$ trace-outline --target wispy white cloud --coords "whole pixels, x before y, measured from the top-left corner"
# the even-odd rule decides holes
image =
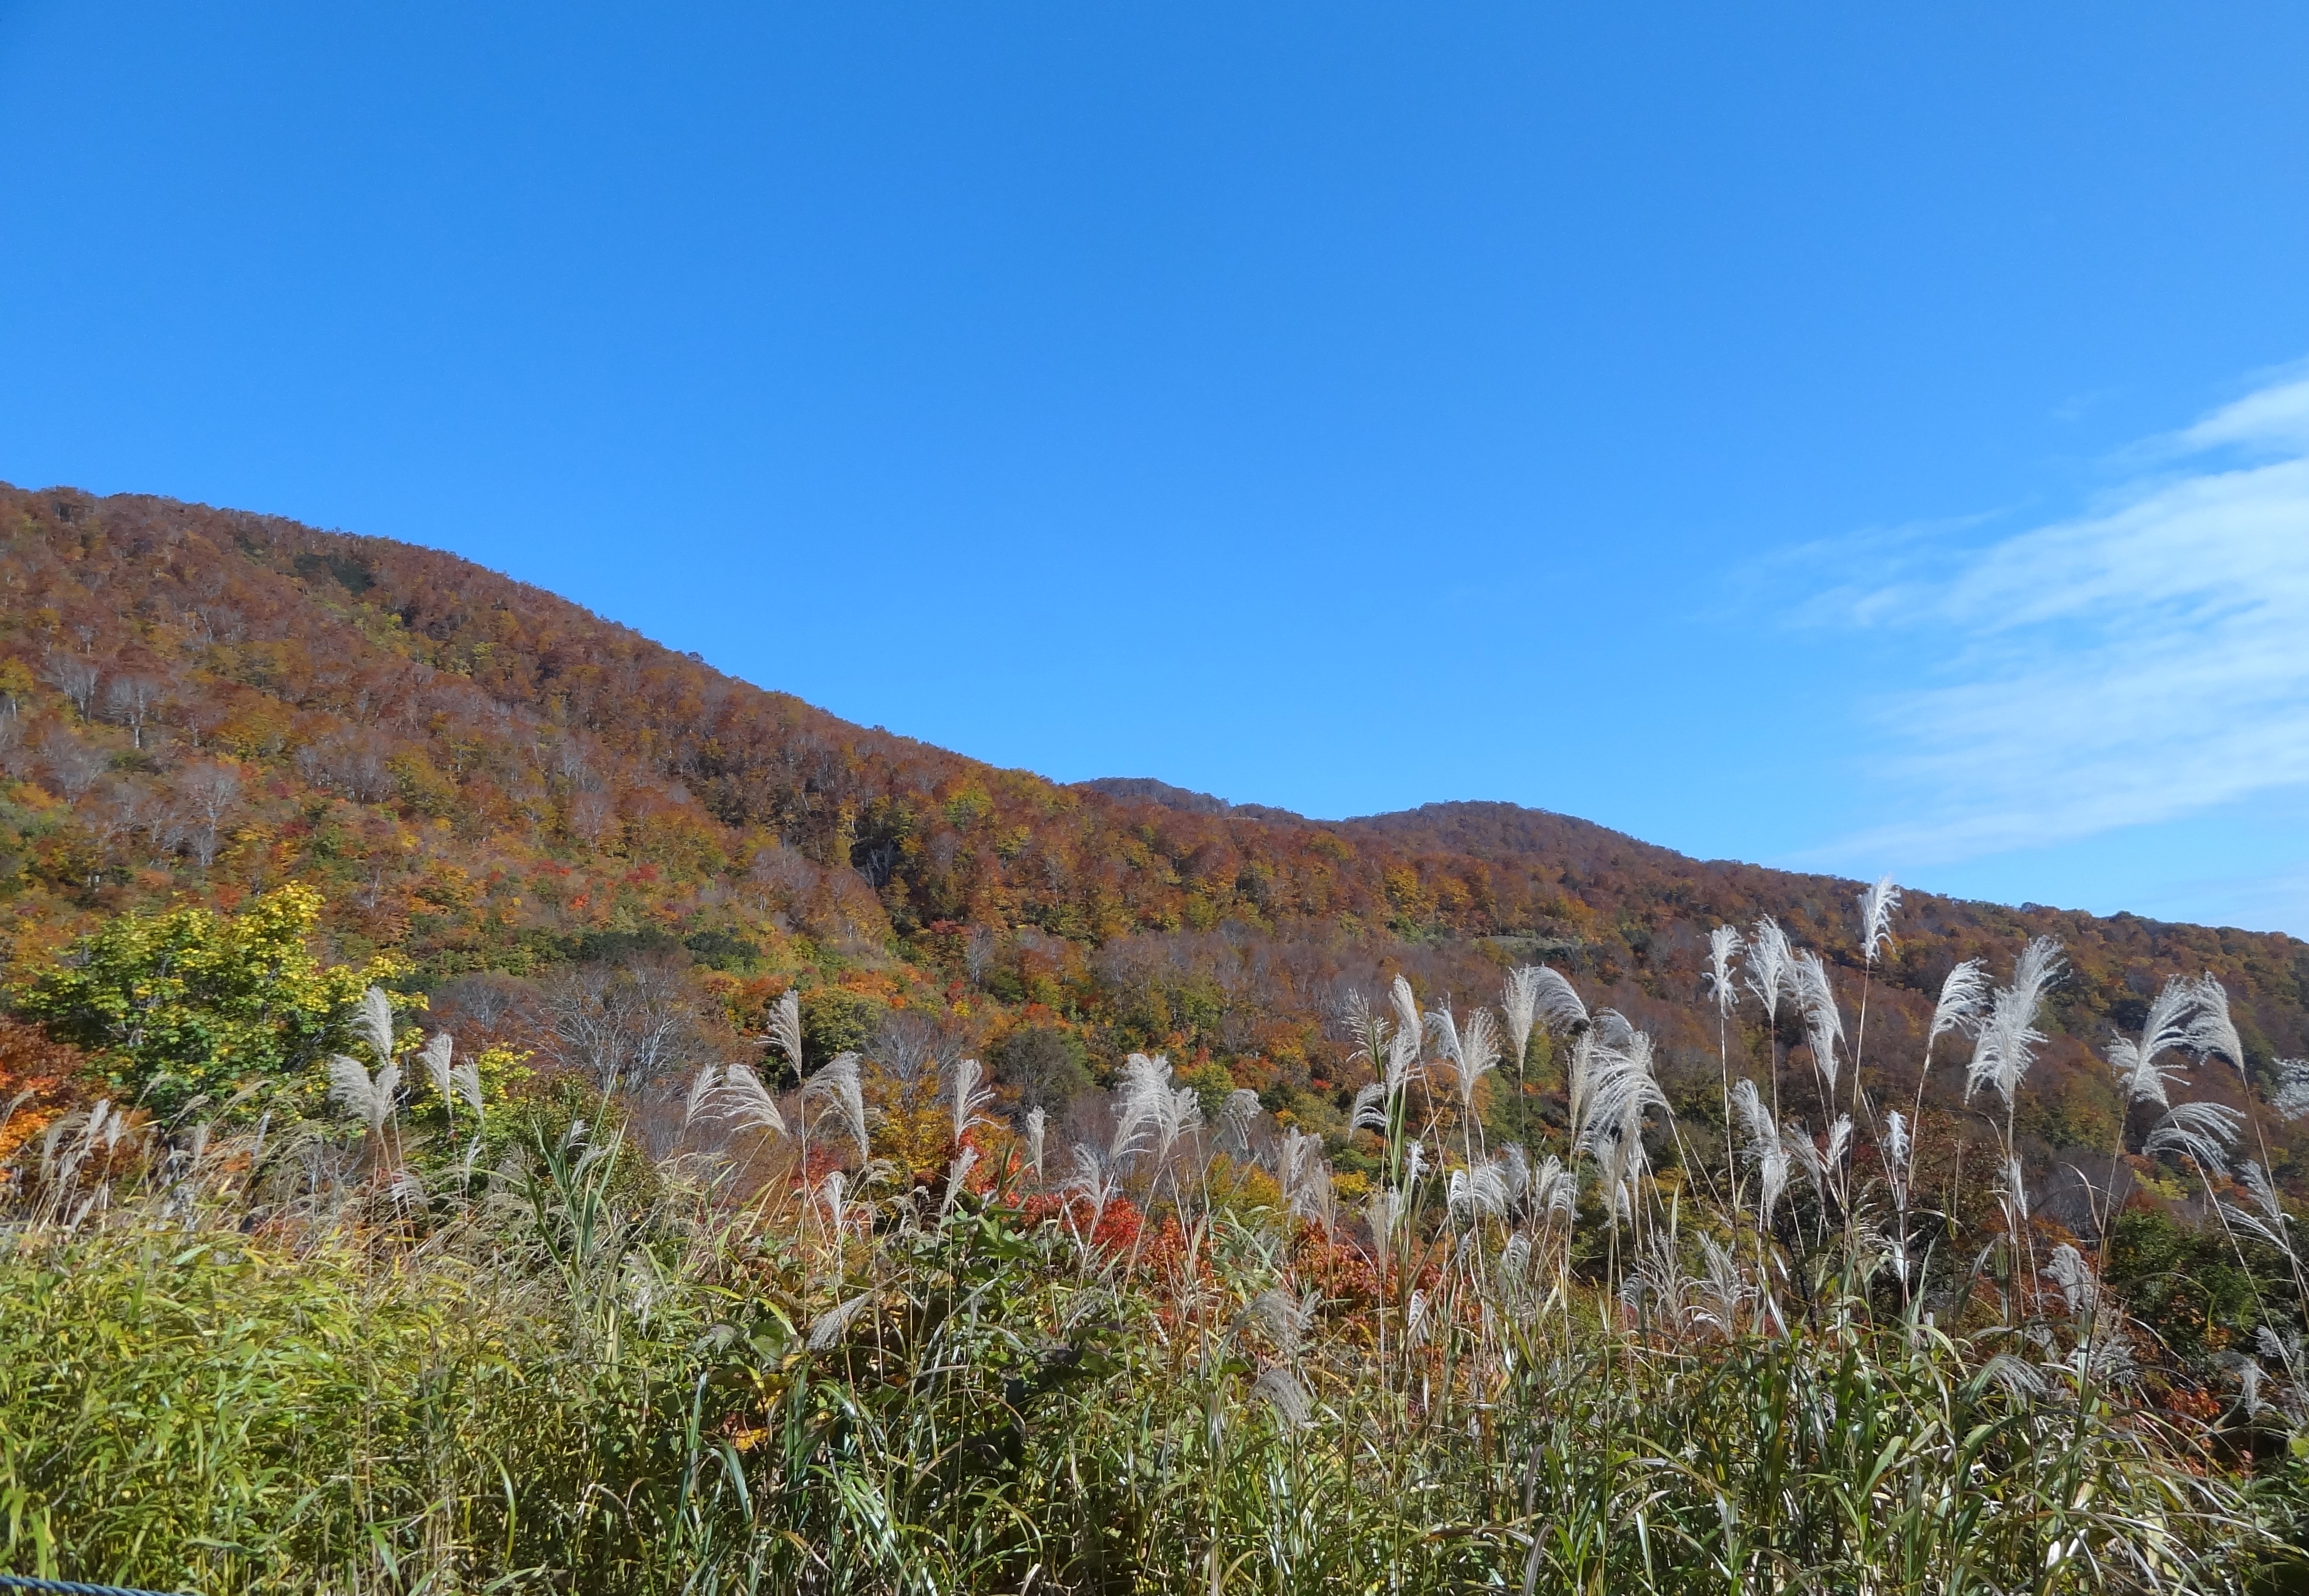
[[[1910,627],[1941,653],[1924,686],[1897,694],[1880,705],[1886,749],[1877,769],[1912,818],[1848,841],[1836,849],[1911,863],[1945,862],[2179,817],[2280,788],[2309,788],[2309,369],[2294,369],[2172,436],[2133,452],[2134,476],[2092,513],[1952,554],[1944,541],[1873,548],[1874,574],[1816,596],[1809,615],[1858,628]]]
[[[2309,933],[2309,868],[2287,860],[2249,876],[2193,877],[2172,881],[2125,906],[2150,917],[2208,925],[2286,930],[2298,936]]]

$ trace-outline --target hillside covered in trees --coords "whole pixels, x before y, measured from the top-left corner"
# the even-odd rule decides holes
[[[919,1012],[993,1057],[1022,1028],[1054,1038],[1094,1076],[1142,1048],[1258,1093],[1270,1109],[1336,1134],[1356,1085],[1345,998],[1406,973],[1427,1001],[1488,1001],[1508,965],[1547,962],[1660,1039],[1664,1077],[1703,1109],[1717,1074],[1717,1028],[1698,1000],[1708,930],[1773,915],[1800,945],[1819,948],[1855,1009],[1863,982],[1853,882],[1685,858],[1571,817],[1483,802],[1328,823],[1130,779],[1066,786],[839,720],[792,697],[742,683],[557,598],[437,551],[157,498],[0,489],[0,919],[18,983],[75,936],[119,911],[185,900],[229,909],[284,882],[319,889],[330,953],[350,963],[391,954],[410,989],[458,992],[650,951],[688,963],[739,1035],[759,1030],[766,1003],[797,983],[828,1047],[855,1041],[892,1012]],[[1871,980],[1870,1058],[1896,1076],[1920,1055],[1933,993],[1958,961],[1981,955],[2001,971],[2031,936],[2055,936],[2068,957],[2021,1128],[2039,1168],[2070,1146],[2107,1146],[2120,1105],[2100,1055],[2114,1026],[2136,1027],[2166,975],[2211,973],[2228,988],[2253,1073],[2309,1048],[2309,945],[2284,936],[1909,895]],[[15,1031],[10,1069],[28,1080],[54,1068],[35,1032]],[[1754,1005],[1734,1012],[1734,1048],[1754,1059],[1771,1046]],[[1782,1042],[1801,1046],[1802,1022],[1784,1009]]]

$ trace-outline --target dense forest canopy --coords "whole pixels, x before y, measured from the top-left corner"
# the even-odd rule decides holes
[[[1890,958],[1864,972],[1851,881],[1688,858],[1577,819],[1497,803],[1452,803],[1337,823],[1224,802],[1141,779],[1063,785],[841,720],[793,697],[745,684],[555,597],[438,551],[155,498],[0,488],[0,885],[16,990],[73,938],[123,910],[186,902],[228,910],[290,881],[319,889],[331,955],[354,963],[392,954],[417,990],[488,972],[528,978],[633,948],[680,949],[744,1031],[790,984],[818,995],[815,1014],[917,1009],[966,1026],[990,1056],[1021,1028],[1062,1037],[1099,1073],[1141,1047],[1228,1076],[1298,1121],[1336,1131],[1354,1085],[1344,997],[1405,973],[1429,1001],[1488,1001],[1508,965],[1544,960],[1658,1037],[1668,1081],[1712,1082],[1717,1037],[1697,996],[1708,930],[1769,914],[1827,958],[1849,1005],[1870,978],[1870,1053],[1895,1074],[1919,1055],[1933,993],[1950,967],[1978,955],[2002,970],[2031,936],[2056,936],[2068,958],[2021,1129],[2040,1167],[2070,1145],[2106,1146],[2120,1107],[2101,1053],[2114,1027],[2136,1026],[2167,974],[2214,974],[2231,993],[2253,1074],[2309,1048],[2309,945],[2286,936],[1907,895]],[[1734,1042],[1752,1059],[1769,1051],[1760,1015],[1741,1011]]]

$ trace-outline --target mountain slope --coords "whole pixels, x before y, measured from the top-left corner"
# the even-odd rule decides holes
[[[1341,995],[1406,971],[1435,1000],[1488,1001],[1506,962],[1543,956],[1660,1035],[1673,1066],[1713,1080],[1717,1036],[1694,1003],[1708,928],[1770,912],[1830,959],[1857,1007],[1852,882],[1688,858],[1570,817],[1474,802],[1327,824],[1130,778],[1068,787],[836,719],[792,697],[744,684],[561,600],[437,551],[160,499],[0,489],[0,912],[20,970],[101,915],[181,895],[227,902],[293,876],[327,893],[329,934],[345,955],[398,950],[427,982],[480,968],[529,972],[635,937],[680,940],[728,971],[736,1014],[791,979],[957,1014],[997,1030],[1029,1017],[1077,1030],[1103,1059],[1133,1046],[1167,1047],[1318,1116],[1348,1082]],[[2309,946],[2287,937],[1916,896],[1899,919],[1900,956],[1872,975],[1871,1057],[1913,1060],[1937,981],[1959,957],[2006,962],[2031,935],[2060,936],[2075,968],[2056,1000],[2034,1121],[2045,1148],[2091,1143],[2115,1102],[2091,1054],[2170,972],[2211,971],[2233,991],[2254,1068],[2309,1049]],[[1758,1059],[1769,1052],[1752,1014],[1734,1041]]]

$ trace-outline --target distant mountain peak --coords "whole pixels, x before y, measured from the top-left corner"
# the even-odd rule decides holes
[[[1218,815],[1237,815],[1254,819],[1304,823],[1307,817],[1285,809],[1259,804],[1234,803],[1214,795],[1183,788],[1149,777],[1104,777],[1072,784],[1124,802],[1147,803],[1183,813]]]

